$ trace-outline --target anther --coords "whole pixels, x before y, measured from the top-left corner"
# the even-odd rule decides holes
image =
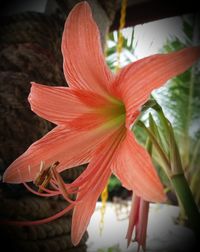
[[[57,161],[50,165],[51,166],[45,167],[44,162],[41,161],[40,170],[39,174],[37,176],[34,181],[34,184],[39,187],[44,187],[45,188],[49,183],[52,177],[52,170],[54,170],[59,164],[59,162]],[[40,188],[39,188],[38,192],[42,192],[43,190]]]

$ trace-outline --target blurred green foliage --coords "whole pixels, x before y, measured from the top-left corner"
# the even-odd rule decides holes
[[[116,190],[117,187],[121,187],[121,183],[118,179],[118,178],[113,175],[112,175],[110,179],[109,184],[108,191],[110,192],[114,190],[114,187]]]

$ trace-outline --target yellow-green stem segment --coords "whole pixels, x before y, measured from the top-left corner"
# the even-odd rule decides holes
[[[195,202],[192,194],[187,181],[184,175],[185,174],[178,174],[171,177],[171,181],[175,189],[177,195],[183,206],[185,211],[188,218],[189,223],[194,231],[196,235],[196,238],[199,239],[200,237],[200,214],[198,210],[198,208]]]

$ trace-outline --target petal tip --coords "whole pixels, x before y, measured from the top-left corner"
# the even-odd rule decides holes
[[[73,237],[73,236],[72,234],[71,241],[73,245],[73,246],[77,246],[79,244],[80,240],[80,238],[78,239],[77,237]]]
[[[12,183],[10,184],[20,183],[15,179],[17,178],[15,178],[12,176],[11,176],[10,172],[6,170],[3,175],[2,181],[5,183]]]
[[[74,14],[73,12],[80,9],[84,9],[84,8],[88,10],[91,10],[89,3],[86,1],[80,1],[82,2],[78,3],[75,5],[70,13],[71,16],[72,12]]]
[[[164,191],[162,191],[155,202],[162,203],[166,201],[167,200],[167,196],[165,195]]]

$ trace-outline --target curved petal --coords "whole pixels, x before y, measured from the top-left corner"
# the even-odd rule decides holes
[[[92,16],[91,10],[87,2],[83,2],[78,4],[73,8],[68,17],[65,24],[62,40],[62,50],[64,61],[64,71],[65,77],[68,83],[71,87],[88,90],[96,92],[100,94],[107,95],[106,89],[113,77],[111,72],[106,64],[102,50],[100,42],[100,36],[98,28]]]
[[[101,193],[105,187],[111,174],[111,170],[107,170],[105,171],[104,172],[104,176],[99,179],[98,179],[94,182],[96,182],[93,186],[92,194],[91,192],[85,199],[85,201],[80,203],[76,205],[73,212],[72,225],[72,234],[71,232],[72,242],[75,247],[80,241],[82,237],[85,232],[90,221],[90,219],[95,209],[96,203]]]
[[[163,187],[156,172],[154,168],[150,157],[147,151],[140,145],[136,141],[132,133],[127,130],[127,134],[125,140],[121,144],[118,151],[117,156],[116,154],[116,159],[112,166],[112,169],[114,173],[120,180],[125,187],[129,189],[134,191],[136,195],[147,201],[161,202],[165,200],[165,196],[164,194]]]
[[[51,131],[42,138],[31,145],[24,154],[23,154],[12,163],[7,169],[4,174],[4,181],[11,183],[20,183],[24,182],[33,181],[40,169],[40,165],[41,161],[45,161],[45,166],[48,166],[57,161],[61,164],[57,167],[59,172],[65,169],[80,165],[80,164],[87,163],[90,161],[97,147],[101,144],[103,140],[107,138],[112,132],[107,129],[103,127],[88,131],[73,131],[69,130],[62,126],[57,126]]]
[[[78,244],[88,225],[92,214],[93,214],[95,208],[96,202],[101,193],[105,187],[107,181],[111,174],[111,170],[110,168],[113,161],[116,157],[116,151],[124,135],[123,129],[120,129],[112,135],[102,143],[102,144],[96,152],[95,155],[85,171],[80,175],[82,179],[92,170],[93,176],[84,184],[80,187],[80,191],[78,194],[77,199],[83,198],[83,200],[75,206],[73,214],[72,225],[72,241],[74,245]],[[78,177],[77,180],[81,180]],[[76,180],[73,182],[76,183]]]
[[[136,195],[133,195],[132,198],[131,208],[129,216],[129,223],[127,232],[126,236],[127,242],[127,246],[129,246],[131,242],[134,229],[136,226],[138,222],[139,216],[139,210],[140,206],[141,198]]]
[[[29,101],[31,105],[31,109],[36,113],[43,118],[48,120],[58,125],[64,125],[71,128],[77,128],[77,126],[79,130],[84,130],[88,128],[94,128],[101,124],[105,121],[105,116],[98,112],[103,108],[109,105],[109,102],[104,98],[92,92],[75,90],[65,87],[55,87],[32,83],[31,91],[29,97]]]
[[[112,86],[113,92],[124,101],[126,108],[127,113],[128,127],[131,123],[131,116],[137,110],[145,103],[153,89],[158,88],[171,78],[172,78],[188,69],[200,56],[200,47],[193,47],[191,48],[186,48],[179,51],[166,54],[159,54],[155,55],[142,59],[130,64],[122,69],[119,73],[115,81]]]

